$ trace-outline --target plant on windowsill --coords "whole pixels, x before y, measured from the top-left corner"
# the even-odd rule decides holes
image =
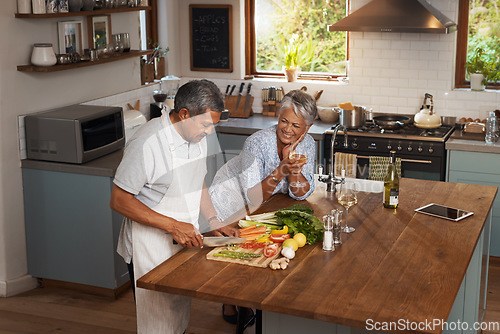
[[[495,61],[489,61],[484,58],[484,51],[482,47],[478,47],[475,51],[473,56],[466,61],[465,65],[466,69],[470,76],[471,90],[484,90],[486,85],[490,82],[496,83],[500,78],[500,66],[497,65]]]
[[[293,34],[289,41],[288,45],[285,45],[285,62],[284,69],[286,77],[288,82],[292,82],[297,80],[298,74],[300,68],[298,62],[298,52],[299,46],[297,42],[298,36],[297,34]]]

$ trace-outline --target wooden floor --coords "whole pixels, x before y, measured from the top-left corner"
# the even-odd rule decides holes
[[[0,298],[0,334],[13,333],[90,333],[94,334],[135,333],[136,329],[135,308],[131,289],[116,299],[88,294],[81,292],[64,289],[52,288],[39,288],[16,296],[7,298]],[[221,304],[193,299],[190,324],[186,333],[191,334],[213,334],[234,333],[236,327],[223,321],[221,314]],[[494,258],[490,263],[490,270],[488,288],[487,309],[484,322],[500,322],[500,258]],[[246,330],[244,334],[255,334],[255,325]],[[499,333],[500,331],[485,331],[484,334]]]

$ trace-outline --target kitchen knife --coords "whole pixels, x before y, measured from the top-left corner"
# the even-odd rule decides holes
[[[246,116],[246,110],[247,110],[250,103],[251,97],[250,93],[251,91],[252,83],[249,83],[247,87],[247,91],[245,101],[244,111],[243,111]]]
[[[235,112],[237,112],[238,108],[241,98],[243,90],[245,84],[246,83],[242,82],[239,89],[239,94],[236,104],[235,108]]]
[[[236,85],[233,85],[230,91],[229,95],[230,97],[233,93],[236,87]]]
[[[207,247],[213,247],[224,246],[230,244],[237,244],[245,242],[246,240],[245,238],[233,237],[204,237],[203,240],[203,245]]]
[[[229,90],[231,86],[232,85],[227,85],[225,93],[225,97],[227,98]]]

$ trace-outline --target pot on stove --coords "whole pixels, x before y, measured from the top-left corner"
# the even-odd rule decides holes
[[[424,99],[424,103],[422,106],[420,111],[414,117],[414,123],[416,127],[429,129],[441,127],[441,117],[435,113],[434,114],[433,107],[433,98],[431,94],[426,93]]]
[[[349,110],[343,109],[339,107],[336,107],[333,109],[340,112],[340,116],[339,118],[340,124],[350,129],[356,129],[362,127],[365,123],[366,107],[362,106],[356,105],[354,110]]]

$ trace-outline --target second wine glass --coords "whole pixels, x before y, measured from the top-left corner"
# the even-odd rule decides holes
[[[337,195],[338,203],[342,205],[346,210],[346,221],[344,226],[342,227],[342,231],[346,233],[350,233],[355,231],[355,228],[348,226],[348,212],[351,207],[357,204],[357,188],[354,182],[345,181],[345,183],[339,185]]]

